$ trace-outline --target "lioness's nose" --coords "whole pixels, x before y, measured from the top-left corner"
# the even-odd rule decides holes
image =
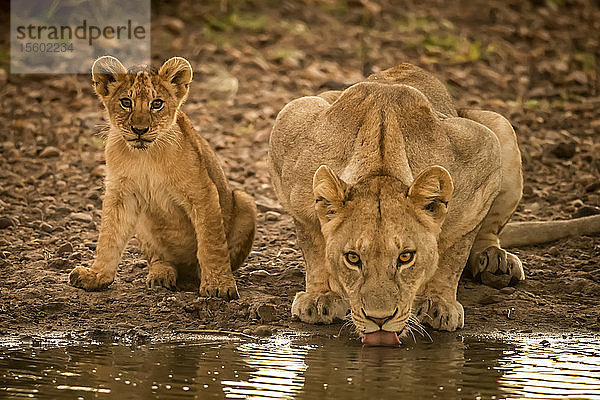
[[[133,126],[131,126],[131,130],[136,134],[140,136],[148,132],[149,131],[149,127],[141,128],[137,128]]]
[[[397,308],[394,313],[388,316],[381,318],[379,318],[367,315],[363,308],[363,313],[366,318],[373,322],[380,328],[382,328],[384,324],[393,318],[394,318],[397,312]]]

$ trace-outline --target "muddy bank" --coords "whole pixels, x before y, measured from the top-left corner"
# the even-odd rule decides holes
[[[516,128],[524,162],[525,194],[514,220],[564,219],[598,212],[600,201],[600,47],[596,34],[600,28],[600,9],[592,1],[545,2],[457,2],[447,5],[429,1],[413,4],[319,1],[273,3],[257,2],[252,7],[236,3],[197,4],[179,0],[154,6],[153,12],[153,59],[157,64],[176,54],[190,59],[196,76],[184,109],[221,158],[231,182],[256,197],[259,213],[257,240],[246,264],[235,273],[242,299],[227,303],[216,299],[199,299],[194,291],[146,290],[147,264],[133,239],[128,245],[115,282],[106,292],[87,293],[66,284],[69,271],[77,265],[91,266],[100,222],[104,170],[101,112],[87,76],[18,76],[8,74],[7,31],[0,39],[0,307],[0,333],[86,332],[149,337],[212,328],[260,335],[289,330],[352,337],[352,327],[311,326],[290,320],[290,307],[295,293],[304,287],[303,263],[291,221],[275,200],[265,164],[269,132],[277,112],[292,98],[347,86],[366,75],[407,60],[432,71],[445,82],[461,107],[486,108],[507,116]],[[526,267],[527,280],[514,288],[496,290],[464,278],[459,287],[459,299],[465,307],[465,333],[600,331],[600,318],[596,311],[600,305],[600,235],[560,241],[543,246],[515,249]],[[0,25],[8,26],[8,14],[2,13]]]

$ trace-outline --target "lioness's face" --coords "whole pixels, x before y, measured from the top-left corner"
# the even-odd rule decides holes
[[[107,109],[112,126],[117,128],[124,141],[133,149],[146,150],[153,142],[163,140],[167,141],[172,137],[169,130],[175,121],[177,111],[187,95],[192,73],[189,63],[184,59],[176,57],[166,62],[158,71],[143,67],[136,67],[126,70],[120,62],[112,57],[102,57],[95,62],[91,72],[96,92]]]
[[[385,176],[368,177],[351,186],[341,181],[330,172],[327,176],[321,172],[321,180],[315,175],[315,199],[323,233],[326,243],[326,256],[331,269],[332,289],[345,294],[350,302],[353,321],[360,333],[367,334],[378,331],[403,332],[411,313],[411,305],[420,286],[434,273],[438,263],[438,237],[452,189],[452,184],[447,172],[438,167],[430,172],[424,171],[409,188],[393,177]],[[337,186],[337,198],[332,186]]]

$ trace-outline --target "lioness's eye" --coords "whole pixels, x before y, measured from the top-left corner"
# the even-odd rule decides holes
[[[413,259],[415,254],[415,251],[404,251],[406,252],[402,252],[398,257],[398,265],[402,265],[410,263]]]
[[[344,254],[345,258],[345,259],[349,264],[360,268],[362,264],[361,260],[359,255],[353,252],[348,252]]]
[[[121,98],[120,101],[121,107],[125,109],[129,109],[132,107],[132,103],[131,99],[127,98]]]
[[[164,101],[160,99],[156,99],[151,102],[151,109],[158,110],[162,108],[164,104]]]

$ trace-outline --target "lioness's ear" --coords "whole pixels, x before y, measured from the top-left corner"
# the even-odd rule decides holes
[[[111,56],[104,56],[96,59],[92,67],[92,79],[96,93],[101,97],[107,96],[110,93],[111,85],[128,73],[127,70],[119,60]]]
[[[191,65],[187,60],[181,57],[172,57],[161,66],[159,70],[159,76],[164,80],[175,86],[176,96],[180,99],[184,98],[187,94],[189,89],[189,84],[191,83],[193,74]]]
[[[343,206],[346,194],[346,189],[348,188],[348,184],[344,182],[326,165],[321,165],[314,174],[313,179],[313,192],[317,214],[322,223],[329,221]]]
[[[436,225],[441,226],[445,218],[447,210],[447,205],[452,196],[453,190],[453,181],[448,171],[444,168],[440,166],[432,166],[422,171],[415,179],[408,192],[408,197],[415,206],[417,210],[424,212],[427,216],[431,218]]]

